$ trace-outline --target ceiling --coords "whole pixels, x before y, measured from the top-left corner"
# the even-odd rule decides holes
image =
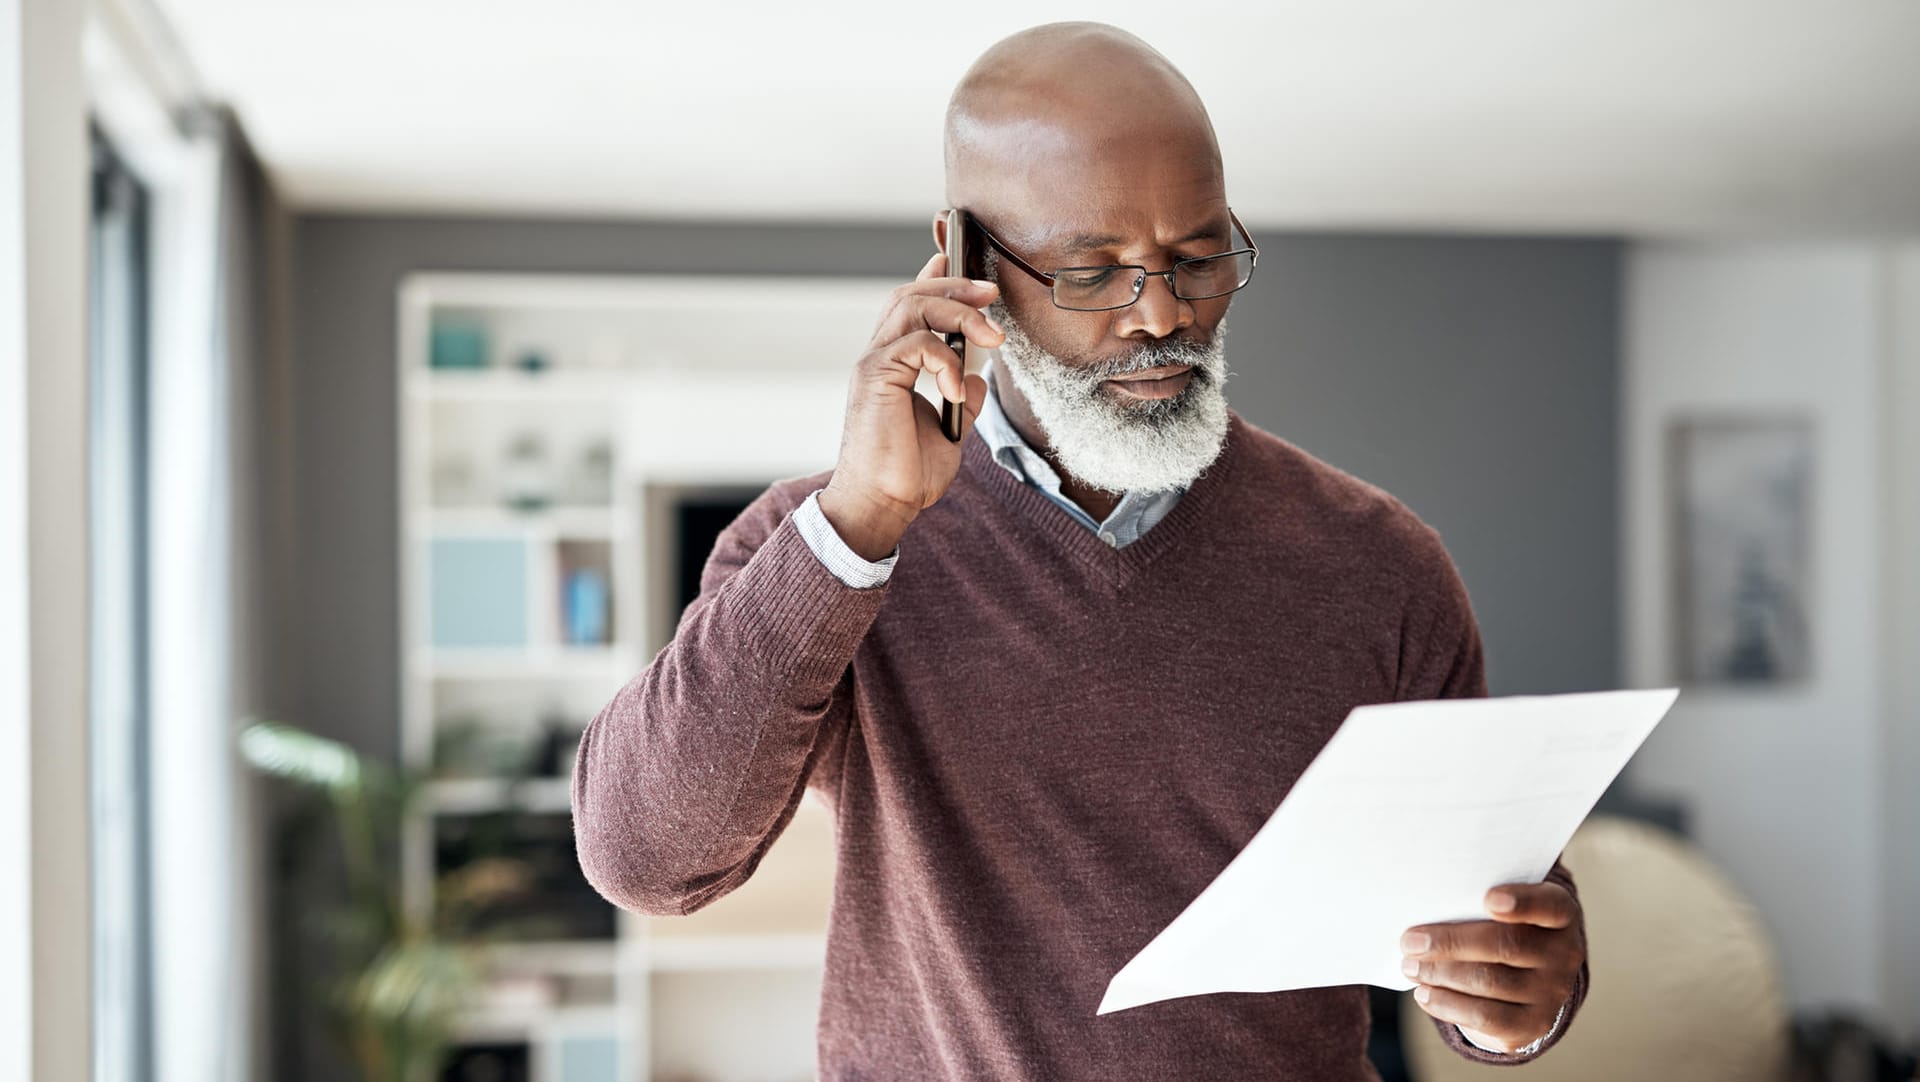
[[[940,122],[951,86],[982,49],[1011,31],[1056,18],[1099,18],[1139,34],[1187,73],[1210,108],[1225,156],[1231,199],[1244,220],[1274,226],[1680,234],[1920,234],[1920,0],[1324,0],[1318,3],[970,3],[966,8],[894,2],[817,5],[566,0],[157,0],[208,90],[231,103],[294,205],[312,210],[733,219],[924,221],[942,204]]]

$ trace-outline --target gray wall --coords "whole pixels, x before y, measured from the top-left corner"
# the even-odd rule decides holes
[[[1281,236],[1263,244],[1257,295],[1234,303],[1231,362],[1241,370],[1229,385],[1234,406],[1257,423],[1399,496],[1441,532],[1468,586],[1486,643],[1494,694],[1592,690],[1618,686],[1619,246],[1611,241],[1310,234]]]

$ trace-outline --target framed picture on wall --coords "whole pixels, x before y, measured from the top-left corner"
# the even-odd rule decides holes
[[[1812,424],[1802,416],[1685,417],[1671,424],[1668,434],[1676,677],[1685,684],[1768,686],[1801,682],[1810,676],[1810,545],[1814,456]]]

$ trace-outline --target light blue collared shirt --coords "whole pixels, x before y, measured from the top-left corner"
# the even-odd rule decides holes
[[[1098,521],[1062,493],[1062,480],[1056,470],[1023,440],[1004,413],[993,390],[991,360],[980,373],[987,378],[988,393],[973,428],[986,443],[995,462],[1019,480],[1037,488],[1056,505],[1116,549],[1135,542],[1164,517],[1185,493],[1184,488],[1153,493],[1127,492],[1104,521]],[[815,555],[847,586],[869,588],[886,582],[898,557],[898,548],[880,561],[867,561],[845,545],[818,507],[816,490],[794,512],[796,526]]]
[[[991,361],[981,372],[988,380],[989,393],[976,420],[976,430],[986,442],[996,462],[1019,479],[1040,489],[1050,500],[1113,547],[1123,547],[1139,539],[1171,510],[1185,492],[1184,488],[1153,493],[1126,492],[1104,522],[1096,522],[1090,514],[1062,494],[1062,480],[1055,469],[1019,436],[993,393]]]

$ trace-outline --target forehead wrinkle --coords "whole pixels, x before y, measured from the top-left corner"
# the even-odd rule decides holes
[[[1051,243],[1062,245],[1061,251],[1075,251],[1108,247],[1125,244],[1128,238],[1116,233],[1062,227],[1052,235]],[[1227,235],[1220,222],[1210,221],[1192,228],[1168,243],[1175,244],[1189,243],[1197,240],[1218,238]]]
[[[1000,238],[1021,250],[1059,254],[1125,244],[1134,237],[1110,213],[1128,216],[1144,207],[1159,207],[1166,241],[1152,227],[1138,234],[1149,244],[1178,245],[1209,237],[1230,237],[1224,193],[1217,187],[1218,170],[1207,167],[1204,176],[1169,182],[1148,180],[1137,171],[1118,166],[1102,168],[1088,162],[1086,154],[1075,153],[1053,163],[1020,170],[1008,169],[991,175],[991,185],[981,185],[964,205]]]

